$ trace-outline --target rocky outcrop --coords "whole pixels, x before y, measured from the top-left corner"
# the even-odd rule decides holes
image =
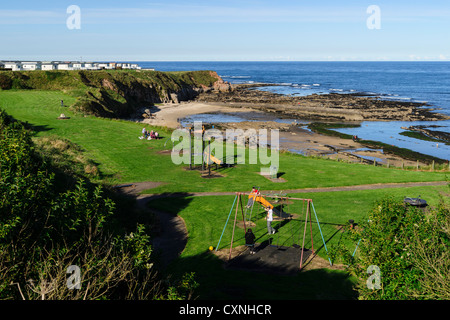
[[[438,140],[448,143],[450,143],[450,133],[437,130],[432,130],[424,126],[411,126],[407,129],[411,131],[415,131],[419,132],[428,137]],[[429,126],[432,127],[434,126]]]
[[[246,85],[238,85],[232,90],[213,94],[209,93],[200,94],[197,98],[198,101],[238,107],[248,107],[262,111],[278,113],[288,116],[311,120],[361,121],[390,121],[395,120],[402,121],[441,120],[450,119],[450,117],[435,112],[424,104],[409,102],[404,102],[383,100],[376,97],[366,97],[348,94],[336,94],[336,93],[320,95],[315,94],[308,96],[296,97],[268,92],[260,90],[256,90],[255,85],[250,86]]]
[[[214,71],[199,71],[174,73],[153,71],[142,71],[140,72],[119,73],[109,72],[81,72],[80,75],[84,84],[89,87],[100,91],[100,95],[91,95],[87,101],[81,101],[81,105],[77,107],[84,112],[92,113],[98,116],[124,118],[128,117],[143,107],[148,107],[156,103],[177,103],[195,99],[199,94],[209,92],[219,92],[223,93],[232,90],[231,84],[224,82]]]

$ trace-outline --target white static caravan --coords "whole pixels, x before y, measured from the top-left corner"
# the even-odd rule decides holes
[[[59,63],[61,64],[57,64],[57,69],[60,70],[69,70],[69,64],[67,63]]]
[[[41,66],[41,70],[47,71],[52,70],[56,69],[55,68],[55,65],[51,62],[42,62]]]
[[[13,71],[21,71],[22,69],[22,65],[20,63],[14,62],[4,62],[4,68],[7,69],[11,69]]]
[[[110,69],[110,67],[108,63],[98,63],[97,67],[100,69]]]
[[[40,66],[38,62],[22,62],[22,69],[27,71],[29,70],[31,71],[38,70]]]

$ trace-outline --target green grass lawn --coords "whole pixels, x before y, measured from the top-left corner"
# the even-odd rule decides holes
[[[448,197],[449,191],[447,186],[428,187],[417,187],[351,191],[326,192],[293,194],[287,195],[292,197],[312,199],[325,241],[332,243],[338,239],[334,235],[339,226],[346,225],[349,219],[353,219],[356,223],[365,221],[369,211],[376,201],[384,197],[391,196],[400,201],[405,197],[415,197],[420,196],[431,205],[437,205],[440,194]],[[211,245],[216,247],[231,210],[235,196],[203,196],[196,197],[164,198],[152,201],[149,206],[180,215],[185,221],[189,234],[189,241],[182,256],[196,255],[206,250]],[[297,238],[299,234],[303,232],[304,220],[306,212],[301,201],[292,201],[288,206],[284,205],[283,211],[296,215],[292,221],[285,224],[274,222],[275,229],[282,230],[276,234],[275,239],[280,236],[280,244],[291,245],[288,241],[294,234]],[[260,242],[266,240],[268,235],[264,218],[265,213],[261,205],[255,205],[252,215],[256,225],[253,229]],[[219,248],[229,247],[235,211],[233,210]],[[320,247],[323,243],[318,227],[314,232],[314,242]],[[234,239],[236,245],[244,244],[243,234]],[[320,249],[319,254],[326,258],[325,249]],[[238,220],[243,221],[240,207],[238,213]],[[312,215],[313,228],[317,227],[314,215]],[[276,208],[280,208],[276,202],[272,202]]]
[[[432,181],[441,181],[446,179],[446,173],[438,172],[423,172],[407,171],[339,162],[331,160],[309,158],[294,154],[280,153],[279,173],[286,183],[274,183],[259,175],[260,165],[252,164],[238,165],[228,168],[219,168],[218,172],[222,174],[223,178],[209,179],[201,178],[198,171],[186,171],[186,165],[174,165],[169,154],[158,154],[162,150],[171,148],[170,142],[165,145],[170,132],[157,128],[164,138],[157,141],[138,140],[143,125],[126,121],[103,119],[75,114],[60,106],[60,100],[64,100],[66,106],[74,103],[75,98],[61,92],[55,91],[22,90],[0,91],[0,107],[17,119],[28,122],[36,129],[36,138],[50,135],[66,138],[82,147],[85,151],[85,155],[96,162],[101,173],[102,181],[115,184],[148,181],[159,181],[165,183],[159,187],[148,191],[149,193],[172,192],[246,191],[254,184],[266,190],[277,190],[299,188],[328,187],[378,183]],[[68,120],[56,119],[62,112],[72,118]]]
[[[95,161],[101,173],[98,181],[114,184],[149,181],[164,182],[161,186],[147,191],[147,193],[179,192],[248,191],[255,185],[264,190],[280,190],[358,185],[367,184],[432,181],[444,181],[449,173],[412,171],[339,162],[331,160],[310,158],[288,153],[280,153],[279,173],[286,183],[274,183],[259,175],[260,165],[241,164],[228,168],[221,168],[217,171],[224,177],[211,179],[202,178],[197,170],[187,171],[185,165],[174,165],[169,154],[161,154],[160,151],[170,149],[171,143],[164,145],[171,132],[157,127],[164,139],[156,141],[139,140],[143,125],[126,121],[103,119],[75,114],[60,106],[60,99],[68,106],[75,102],[75,97],[56,91],[4,91],[0,91],[0,107],[12,116],[33,126],[36,139],[47,136],[66,138],[84,149],[84,155]],[[242,271],[225,271],[221,266],[221,262],[207,250],[210,245],[216,247],[235,196],[207,196],[152,200],[151,206],[178,214],[185,220],[189,233],[189,240],[184,252],[168,271],[175,273],[195,271],[201,284],[200,293],[202,298],[291,299],[327,299],[354,298],[352,287],[354,280],[345,271],[327,270],[318,270],[303,272],[295,276],[270,276]],[[405,196],[421,196],[431,203],[437,202],[439,192],[449,191],[444,187],[411,188],[301,194],[296,197],[313,199],[324,237],[328,247],[341,241],[342,234],[338,227],[349,220],[363,221],[374,201],[387,194],[401,199]],[[289,246],[302,230],[302,221],[291,221],[280,227],[273,240]],[[255,210],[256,225],[254,229],[260,242],[268,239],[262,210]],[[327,258],[317,226],[313,222],[315,247],[320,257]],[[230,223],[225,231],[220,247],[225,249],[231,240]],[[244,244],[242,231],[235,239],[237,245]],[[57,120],[60,113],[65,113],[69,120]],[[301,213],[294,203],[290,209]],[[306,246],[311,245],[308,239]]]
[[[318,296],[322,289],[327,286],[328,298],[353,298],[351,287],[354,281],[345,271],[329,270],[314,270],[302,272],[296,276],[288,276],[260,274],[256,272],[228,270],[223,269],[221,261],[208,251],[209,246],[216,248],[225,226],[219,249],[226,249],[230,248],[235,210],[231,212],[230,220],[226,224],[235,196],[205,196],[153,200],[149,205],[154,208],[180,215],[186,223],[189,239],[186,247],[179,259],[174,262],[169,270],[174,273],[196,272],[201,284],[201,298],[238,298],[232,294],[237,291],[239,298],[251,298],[308,299],[327,298]],[[333,246],[341,243],[351,250],[355,250],[356,244],[345,239],[344,232],[340,227],[346,225],[349,219],[353,219],[357,224],[366,221],[369,211],[377,200],[389,196],[400,201],[406,196],[420,196],[431,205],[437,205],[440,194],[448,197],[449,189],[445,186],[440,187],[419,187],[372,190],[293,194],[289,196],[312,199],[323,235],[323,240],[313,214],[312,221],[314,247],[320,258],[329,259],[322,241],[325,240],[328,251],[332,254]],[[302,246],[304,222],[304,214],[287,223],[279,222],[273,223],[278,232],[273,236],[272,245],[291,246],[293,242]],[[255,206],[253,214],[256,225],[252,228],[259,244],[269,239],[264,218],[264,210],[259,206]],[[233,247],[245,244],[243,226],[239,224],[236,228]],[[301,202],[291,203],[285,211],[295,214],[304,213]],[[305,240],[305,248],[311,248],[309,224]],[[265,285],[270,286],[269,282],[276,285],[271,287],[270,294],[260,290]],[[241,210],[238,210],[238,220],[242,220]],[[304,281],[310,281],[306,286]]]

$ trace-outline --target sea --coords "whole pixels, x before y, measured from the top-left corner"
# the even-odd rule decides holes
[[[295,62],[291,61],[281,62],[234,61],[218,62],[209,61],[169,62],[162,62],[142,61],[137,63],[143,68],[153,68],[160,71],[177,71],[210,70],[216,71],[223,80],[232,83],[266,83],[274,86],[261,87],[257,90],[266,90],[277,93],[295,96],[305,96],[313,94],[326,94],[330,93],[353,94],[377,97],[388,100],[407,101],[426,103],[428,107],[434,108],[437,112],[450,115],[450,61],[431,61],[427,62],[413,61],[409,62],[383,61],[378,62],[346,61]],[[414,122],[392,121],[368,121],[362,122],[360,128],[345,128],[336,130],[358,136],[364,139],[375,140],[434,156],[450,161],[450,145],[411,138],[401,135],[402,128],[417,125],[427,126],[432,130],[437,130],[450,133],[450,120],[445,121],[426,121]]]

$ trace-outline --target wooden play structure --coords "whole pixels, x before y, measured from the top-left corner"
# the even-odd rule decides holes
[[[185,128],[189,131],[189,136],[192,136],[194,140],[196,139],[201,141],[196,143],[192,143],[192,139],[189,140],[189,169],[194,170],[197,164],[201,163],[201,172],[208,170],[208,176],[211,176],[211,169],[214,164],[216,171],[220,165],[220,167],[229,166],[229,165],[225,163],[224,159],[220,159],[211,153],[211,138],[204,140],[205,130],[203,125],[201,132],[197,132],[193,131],[191,127]]]

